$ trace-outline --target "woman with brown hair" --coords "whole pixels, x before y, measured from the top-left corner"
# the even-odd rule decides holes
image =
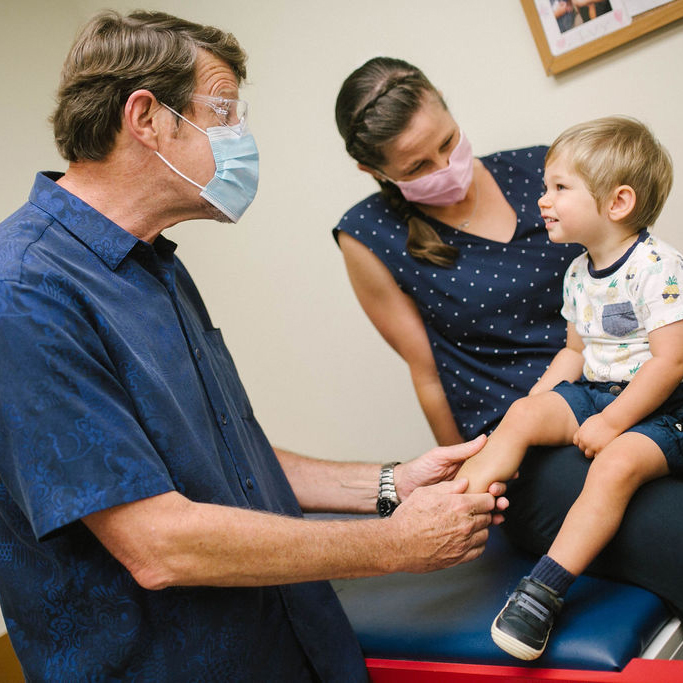
[[[492,430],[511,402],[527,393],[565,342],[565,325],[559,314],[563,273],[580,248],[550,243],[535,201],[542,192],[543,146],[475,158],[466,135],[452,116],[441,95],[419,69],[397,59],[374,58],[349,76],[339,93],[336,110],[337,124],[348,150],[360,169],[376,177],[381,190],[353,207],[334,229],[354,290],[375,327],[409,365],[417,396],[438,443],[455,443]]]

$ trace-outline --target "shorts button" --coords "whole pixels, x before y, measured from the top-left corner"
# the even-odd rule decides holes
[[[621,393],[622,389],[619,385],[614,385],[610,387],[609,391],[612,395],[617,396]]]

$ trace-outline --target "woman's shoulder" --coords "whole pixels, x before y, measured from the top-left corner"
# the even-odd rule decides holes
[[[544,167],[545,158],[548,148],[545,144],[523,148],[500,151],[481,157],[482,162],[488,166],[509,166],[515,168],[526,168],[542,175]]]
[[[375,192],[357,203],[347,210],[343,216],[340,222],[344,220],[355,219],[361,220],[372,219],[386,213],[389,209],[388,204],[380,192]]]
[[[370,195],[350,208],[342,217],[333,230],[334,237],[338,242],[338,234],[341,230],[363,241],[376,238],[380,227],[379,234],[386,235],[388,231],[401,231],[406,227],[392,211],[388,203],[379,191]]]

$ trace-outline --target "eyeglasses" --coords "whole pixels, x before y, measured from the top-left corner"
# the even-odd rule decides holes
[[[247,102],[243,100],[232,99],[196,94],[191,97],[191,102],[201,103],[206,105],[212,109],[218,118],[220,125],[228,126],[245,125],[247,114]]]

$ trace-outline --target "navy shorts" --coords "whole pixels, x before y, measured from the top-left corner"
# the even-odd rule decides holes
[[[683,386],[679,386],[667,400],[653,413],[626,431],[640,433],[648,437],[660,447],[666,459],[671,474],[683,477]],[[591,382],[583,379],[573,383],[564,381],[557,385],[553,390],[562,396],[568,403],[580,425],[591,416],[600,412],[619,395],[627,383],[603,382]]]

